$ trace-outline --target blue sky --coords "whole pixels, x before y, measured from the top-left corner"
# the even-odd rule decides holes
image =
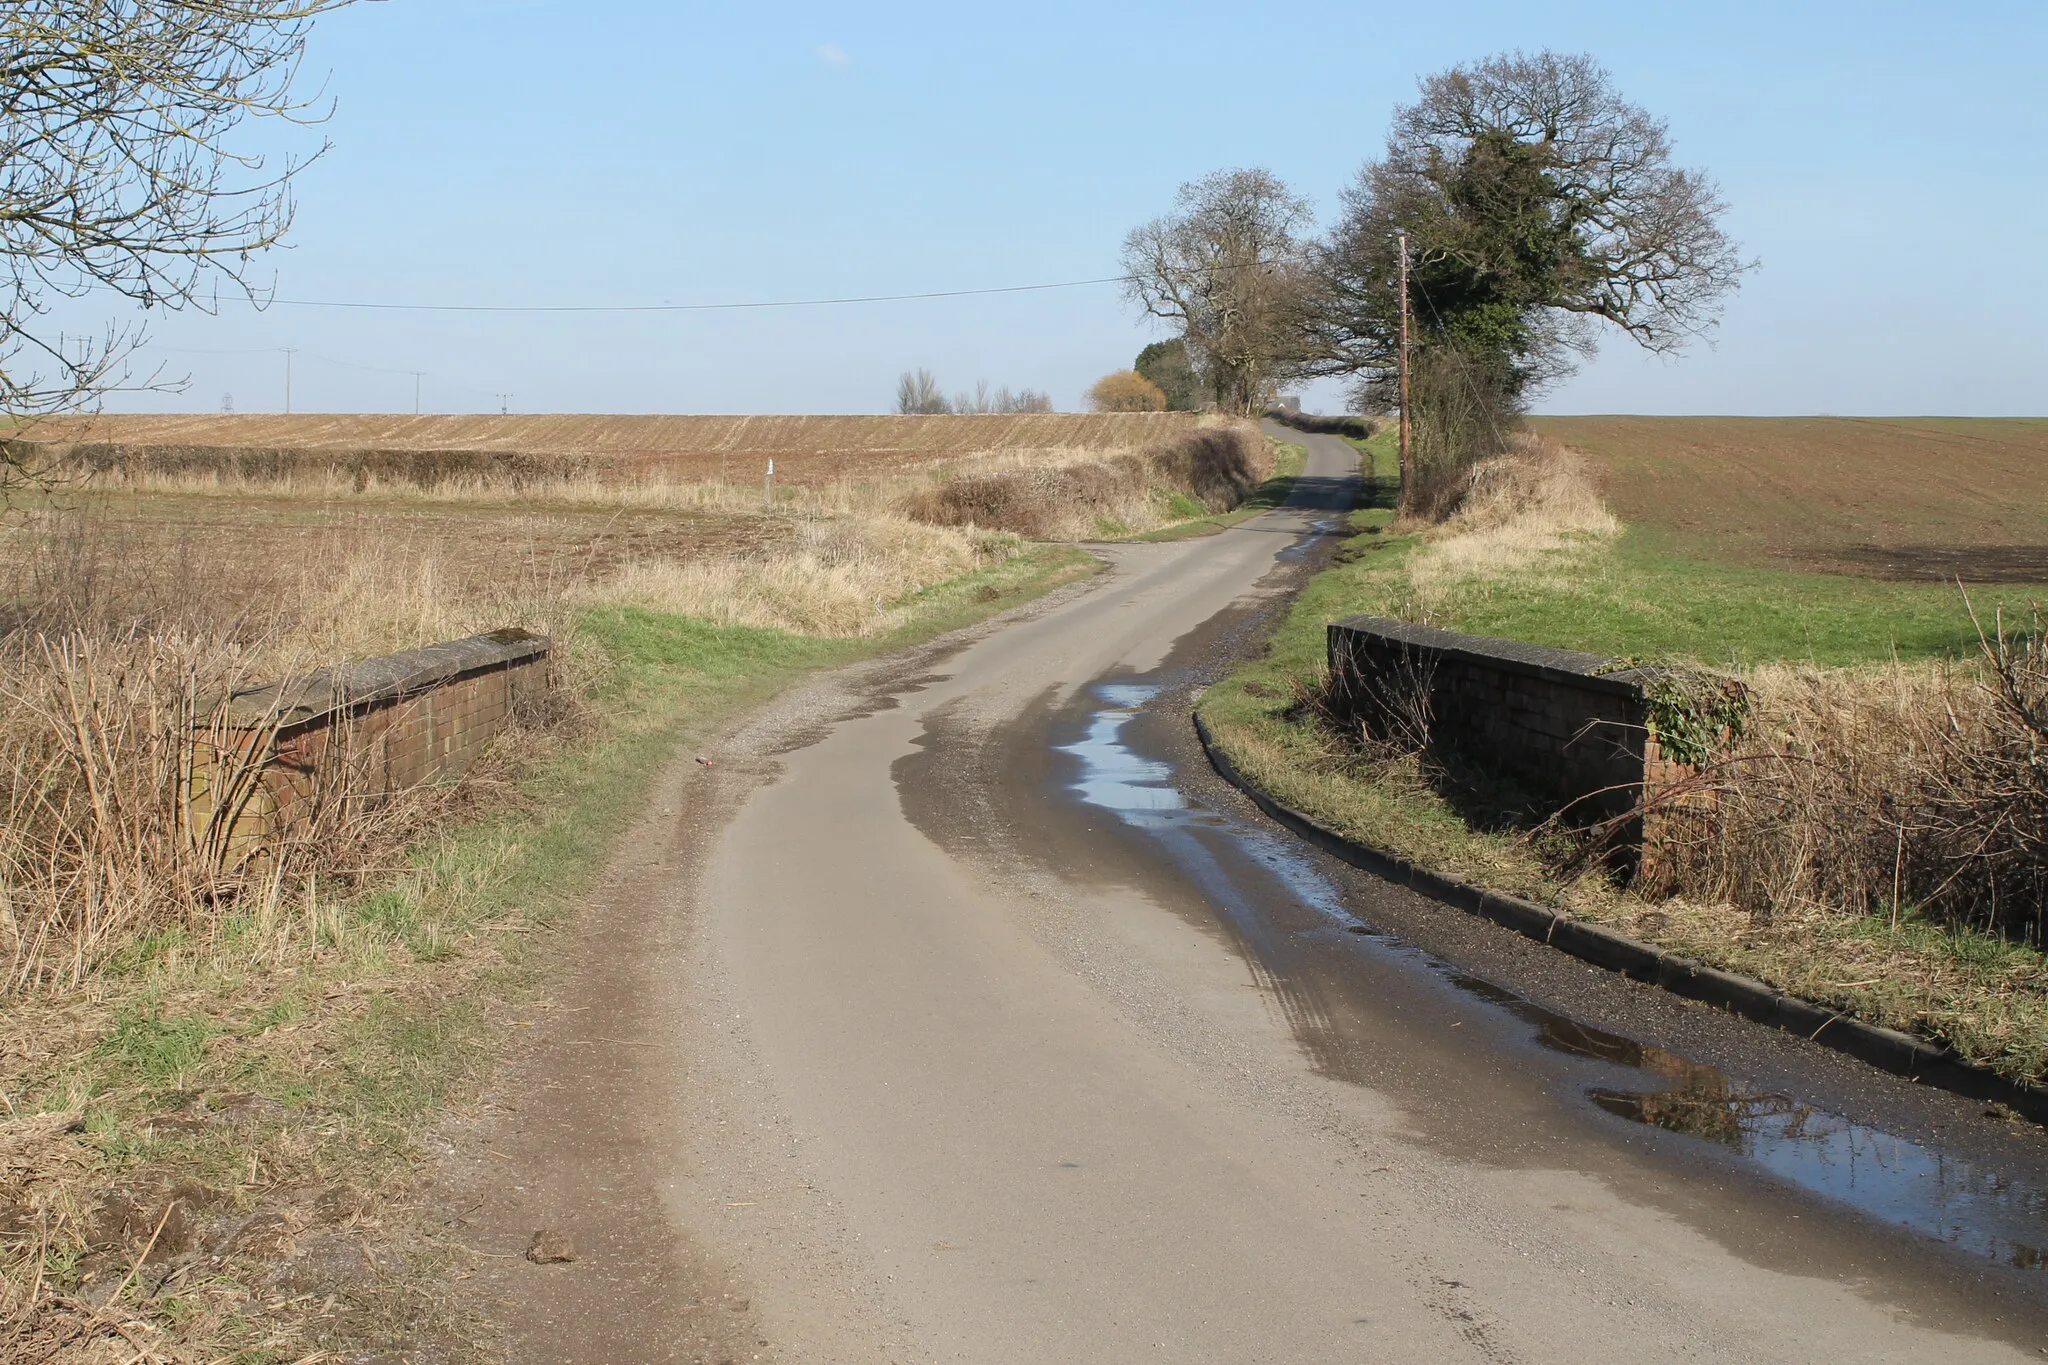
[[[1556,412],[2041,414],[2048,411],[2048,179],[2040,159],[2048,145],[2048,4],[1299,4],[1259,9],[1204,3],[961,5],[666,4],[643,0],[385,0],[323,19],[308,65],[338,102],[328,155],[303,174],[293,246],[266,259],[281,298],[496,304],[726,302],[982,288],[1112,276],[1124,232],[1168,208],[1177,184],[1223,166],[1268,165],[1328,215],[1420,75],[1503,49],[1548,47],[1594,54],[1626,95],[1668,119],[1680,162],[1709,170],[1732,206],[1727,225],[1761,266],[1730,305],[1715,341],[1674,360],[1641,357],[1622,338],[1540,405]],[[157,357],[193,380],[185,395],[116,398],[116,409],[277,411],[283,400],[283,347],[293,347],[296,409],[410,411],[417,368],[427,411],[554,411],[862,412],[886,409],[899,371],[922,364],[953,388],[982,380],[1049,390],[1062,408],[1156,335],[1107,285],[1029,294],[825,308],[623,316],[458,315],[276,307],[156,320]],[[105,318],[98,298],[62,314],[81,327]],[[309,139],[273,130],[265,143],[304,149]]]

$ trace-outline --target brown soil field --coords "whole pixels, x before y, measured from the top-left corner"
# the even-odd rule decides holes
[[[1675,533],[1690,551],[1744,562],[1784,564],[1885,578],[2020,583],[2048,582],[2048,419],[1906,418],[1781,418],[1585,416],[1531,418],[1531,427],[1589,455],[1601,469],[1604,495],[1625,522]]]
[[[231,464],[251,474],[341,466],[394,476],[410,465],[449,474],[658,474],[675,479],[758,480],[772,457],[779,480],[800,483],[878,476],[990,451],[1084,450],[1099,453],[1142,449],[1190,432],[1199,419],[1188,413],[959,415],[955,416],[684,416],[646,415],[428,416],[392,415],[109,415],[44,419],[23,433],[23,438],[102,463],[135,460],[160,473]]]

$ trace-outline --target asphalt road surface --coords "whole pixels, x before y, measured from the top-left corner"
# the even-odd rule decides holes
[[[662,1319],[644,1301],[688,1297],[660,1272],[542,1312],[508,1288],[514,1353],[531,1359],[716,1358],[848,1361],[2038,1360],[2048,1342],[2048,1199],[2040,1136],[1802,1043],[1608,975],[1303,851],[1212,779],[1186,733],[1193,692],[1256,641],[1353,494],[1356,464],[1344,442],[1313,437],[1295,503],[1204,540],[1103,548],[1109,572],[971,638],[821,684],[773,706],[714,756],[722,792],[671,782],[620,905],[673,931],[639,986],[603,983],[643,934],[606,937],[582,988],[595,1021],[644,996],[660,1004],[597,1029],[650,1040],[606,1079],[567,1074],[546,1085],[637,1135],[611,1168],[571,1123],[546,1142],[558,1175],[538,1174],[530,1197],[615,1215],[633,1180],[686,1253],[659,1252],[720,1284]]]

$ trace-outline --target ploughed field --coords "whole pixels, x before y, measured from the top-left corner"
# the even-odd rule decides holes
[[[131,473],[176,474],[215,471],[258,477],[335,471],[391,480],[579,476],[758,482],[773,458],[778,481],[797,484],[888,477],[991,452],[1117,452],[1154,446],[1193,431],[1198,418],[1186,413],[926,416],[408,415],[106,415],[41,421],[23,435],[89,467],[115,466]]]
[[[1777,418],[1586,416],[1532,418],[1531,427],[1591,457],[1599,469],[1603,495],[1626,525],[1662,532],[1674,551],[1703,558],[1887,579],[1999,584],[2048,583],[2048,419],[1930,418]]]

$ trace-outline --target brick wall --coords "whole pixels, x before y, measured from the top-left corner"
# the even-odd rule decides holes
[[[1429,743],[1515,777],[1526,788],[1595,819],[1629,810],[1642,790],[1650,746],[1644,690],[1631,671],[1609,672],[1613,661],[1594,655],[1455,633],[1384,618],[1357,617],[1327,627],[1331,677],[1364,724],[1383,736],[1419,717]]]
[[[195,740],[187,798],[193,836],[224,862],[238,861],[311,829],[318,814],[338,804],[373,802],[408,788],[461,775],[522,706],[530,705],[549,685],[550,640],[524,631],[504,630],[315,673],[303,679],[248,689],[220,698]]]

